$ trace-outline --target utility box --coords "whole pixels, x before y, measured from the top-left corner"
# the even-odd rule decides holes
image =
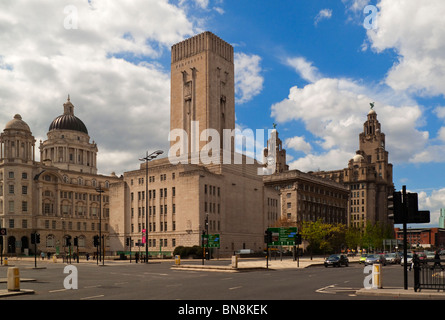
[[[176,265],[180,265],[180,255],[175,255],[175,263]]]

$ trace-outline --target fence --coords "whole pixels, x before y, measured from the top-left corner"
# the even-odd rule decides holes
[[[417,259],[414,262],[414,291],[416,292],[422,289],[434,289],[438,291],[443,290],[445,291],[445,265],[443,260],[437,259],[427,259],[421,260]]]

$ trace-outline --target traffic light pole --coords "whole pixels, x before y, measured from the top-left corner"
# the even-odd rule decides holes
[[[408,272],[407,268],[408,263],[407,256],[407,220],[408,212],[407,201],[406,190],[406,186],[402,186],[402,201],[403,205],[402,206],[403,228],[403,241],[404,253],[403,251],[404,257],[404,289],[407,290],[408,288]]]
[[[37,236],[35,232],[34,235],[34,243],[35,259],[35,268],[37,268]]]

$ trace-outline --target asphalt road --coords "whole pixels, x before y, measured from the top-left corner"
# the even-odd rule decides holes
[[[366,274],[362,265],[351,263],[349,267],[333,268],[318,266],[301,269],[263,270],[236,273],[178,270],[171,270],[174,261],[163,262],[151,262],[147,265],[125,262],[106,262],[105,266],[89,263],[72,264],[77,270],[77,289],[70,289],[75,273],[64,269],[68,264],[43,262],[37,264],[43,269],[35,269],[32,262],[17,263],[21,279],[33,279],[34,281],[21,282],[21,288],[35,290],[34,294],[0,298],[2,300],[197,300],[332,300],[392,299],[387,297],[356,296],[355,291],[363,287]],[[400,265],[382,267],[383,285],[403,287],[403,271]],[[0,278],[6,278],[7,267],[0,267]],[[412,274],[410,273],[409,278],[411,287]]]

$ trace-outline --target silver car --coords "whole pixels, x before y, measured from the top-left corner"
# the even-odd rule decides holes
[[[368,265],[370,265],[378,263],[383,264],[385,267],[386,263],[386,260],[383,254],[372,254],[368,255],[365,261],[365,266]]]
[[[397,264],[401,263],[401,258],[399,254],[397,253],[387,253],[389,254],[385,254],[385,258],[387,263],[392,264]]]

